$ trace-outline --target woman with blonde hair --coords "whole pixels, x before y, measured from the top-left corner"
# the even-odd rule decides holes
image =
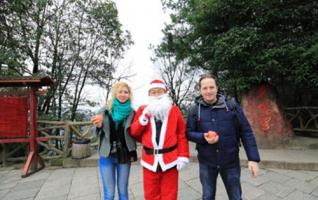
[[[117,183],[119,200],[124,200],[128,199],[128,184],[131,162],[136,161],[137,160],[136,143],[129,133],[131,124],[134,116],[134,112],[131,106],[132,92],[130,86],[126,83],[120,81],[113,85],[111,93],[111,97],[106,106],[101,109],[98,114],[92,117],[91,121],[96,127],[96,133],[99,137],[99,153],[100,157],[99,161],[99,165],[103,186],[104,196],[104,200],[113,200],[115,192],[115,184]]]

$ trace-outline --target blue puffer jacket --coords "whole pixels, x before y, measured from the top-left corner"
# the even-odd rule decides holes
[[[187,136],[189,140],[196,143],[196,148],[198,152],[198,158],[199,162],[208,164],[212,167],[221,168],[229,168],[239,166],[239,143],[234,122],[234,115],[230,109],[228,103],[223,95],[218,95],[218,99],[215,105],[209,105],[204,102],[201,96],[196,98],[195,103],[190,109],[187,120]],[[249,161],[254,161],[259,162],[260,160],[256,142],[251,128],[240,106],[236,103],[236,113],[240,128],[239,135],[240,137]],[[215,131],[219,134],[219,141],[214,144],[209,144],[204,138],[204,134],[210,130]]]

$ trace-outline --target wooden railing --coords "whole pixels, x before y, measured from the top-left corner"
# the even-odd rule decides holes
[[[75,139],[80,140],[84,139],[88,139],[91,141],[90,144],[93,148],[97,146],[97,138],[93,134],[93,127],[92,123],[88,122],[82,122],[60,121],[44,121],[38,120],[38,137],[43,137],[48,138],[48,142],[43,142],[39,141],[38,149],[41,155],[44,159],[49,160],[59,158],[64,158],[70,156],[72,141]],[[7,162],[21,161],[26,159],[25,155],[20,156],[21,152],[28,152],[28,145],[24,144],[17,143],[15,144],[9,144],[11,145],[3,144],[1,145],[2,153],[1,151],[2,156],[1,159],[3,166]],[[18,157],[13,155],[18,152],[20,152]],[[14,145],[14,148],[11,146]]]
[[[318,137],[318,107],[290,107],[284,109],[287,119],[292,123],[294,131],[305,133],[305,132],[310,133]]]
[[[70,156],[72,140],[77,139],[90,139],[90,144],[93,148],[97,146],[97,138],[93,134],[93,125],[89,122],[82,122],[60,121],[38,121],[38,136],[48,138],[48,142],[38,142],[40,154],[44,159],[48,160],[58,158],[64,158]],[[318,107],[291,107],[284,109],[287,119],[292,123],[294,131],[297,131],[302,133],[306,132],[318,137]],[[28,151],[28,145],[23,143],[19,144],[1,144],[1,160],[3,165],[8,161],[20,161],[26,159],[26,152]],[[19,151],[19,155],[23,152],[25,153],[25,156],[13,156]],[[14,145],[14,148],[11,146]]]

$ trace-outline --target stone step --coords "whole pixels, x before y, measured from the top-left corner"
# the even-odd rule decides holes
[[[318,171],[318,149],[314,149],[310,150],[311,149],[303,150],[278,149],[261,149],[259,150],[261,159],[260,167],[263,168],[275,168],[280,169],[301,170]],[[242,165],[246,165],[247,161],[247,159],[244,150],[240,150],[240,156]]]
[[[292,150],[294,149],[259,149],[261,159],[260,168],[275,168],[280,169],[301,170],[318,171],[318,149]],[[98,165],[98,153],[94,150],[89,158],[81,159],[76,159],[68,158],[63,161],[63,167],[93,167]],[[196,155],[195,147],[192,142],[190,145],[190,153],[191,157],[190,158],[191,162],[198,162]],[[247,160],[244,149],[240,149],[240,154],[241,162],[242,166],[247,166]],[[141,153],[140,152],[142,147],[138,147],[138,157],[140,158]],[[135,164],[139,164],[139,161],[132,163]]]

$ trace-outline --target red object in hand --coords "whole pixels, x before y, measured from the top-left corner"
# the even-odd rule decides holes
[[[218,136],[218,134],[214,131],[208,131],[208,133],[207,137],[210,139],[212,139]]]
[[[91,118],[91,122],[99,128],[102,126],[103,116],[104,115],[99,114],[97,115],[96,115]]]

